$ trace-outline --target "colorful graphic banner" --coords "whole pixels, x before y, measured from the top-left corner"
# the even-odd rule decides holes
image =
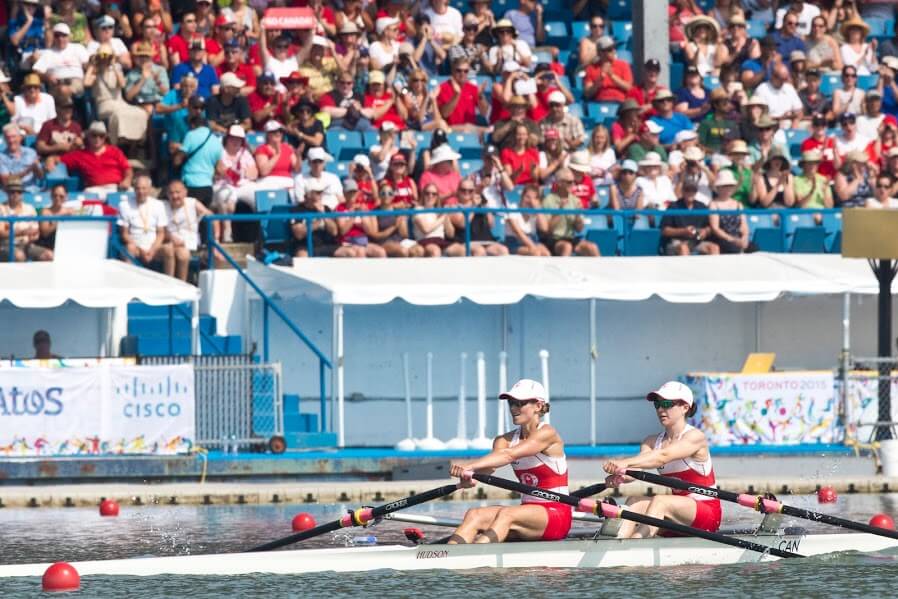
[[[713,445],[734,445],[757,444],[787,445],[807,443],[831,443],[843,441],[844,430],[840,423],[837,397],[834,386],[834,374],[829,371],[816,372],[777,373],[754,375],[728,374],[708,374],[686,377],[695,394],[698,409],[693,420],[705,433]]]
[[[16,368],[0,370],[0,457],[74,455],[153,454],[158,455],[186,453],[192,448],[195,431],[194,373],[192,365],[167,365],[163,366],[131,366],[59,368]]]

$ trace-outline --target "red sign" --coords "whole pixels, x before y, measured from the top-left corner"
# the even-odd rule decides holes
[[[313,10],[308,7],[285,8],[281,7],[268,8],[265,12],[261,23],[268,29],[288,30],[293,29],[313,29],[317,23]]]

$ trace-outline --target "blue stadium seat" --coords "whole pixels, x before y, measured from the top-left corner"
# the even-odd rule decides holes
[[[623,218],[619,215],[612,216],[612,225],[609,226],[609,218],[605,215],[595,215],[590,217],[590,222],[587,226],[586,236],[586,240],[596,244],[602,256],[614,256],[619,253],[620,243],[622,237],[623,225]]]
[[[750,233],[750,239],[760,251],[773,252],[783,252],[783,237],[781,229],[771,214],[756,214],[748,213],[747,217]]]
[[[619,104],[614,102],[591,102],[587,104],[587,115],[594,123],[598,124],[608,122],[608,125],[616,119]]]
[[[866,91],[874,88],[878,85],[879,75],[874,73],[874,74],[859,75],[857,83],[858,87]]]
[[[329,147],[329,149],[336,160],[341,162],[350,161],[358,154],[368,155],[368,150],[364,147],[360,145],[359,146],[351,145],[341,146],[343,147],[333,148]]]
[[[548,64],[553,62],[553,58],[551,53],[547,51],[539,51],[534,53],[534,63],[537,64],[544,63]]]
[[[571,23],[572,29],[571,39],[569,41],[569,48],[573,51],[577,50],[580,40],[589,36],[589,21],[575,21]]]
[[[797,160],[800,156],[802,143],[808,138],[810,137],[810,131],[803,129],[793,129],[795,128],[785,130],[785,135],[789,149],[790,155]]]
[[[482,151],[482,145],[478,135],[474,133],[453,133],[448,136],[449,145],[453,147],[461,155],[463,159],[477,159],[481,157]]]
[[[661,231],[657,228],[647,228],[645,229],[634,229],[630,231],[625,240],[624,246],[625,250],[624,255],[629,256],[657,256],[659,253],[661,237]]]
[[[429,148],[433,135],[432,131],[418,131],[414,133],[417,145],[418,150]]]
[[[75,193],[70,193],[68,196],[68,200],[81,201],[94,201],[99,199],[98,195],[94,193],[77,192]]]
[[[600,185],[596,187],[596,193],[598,200],[598,207],[602,209],[607,208],[609,204],[610,200],[610,185]]]
[[[265,134],[261,132],[252,131],[247,133],[247,143],[251,150],[255,151],[258,147],[265,143]]]
[[[501,214],[493,214],[493,225],[491,228],[491,233],[494,239],[501,241],[505,239],[505,215]]]
[[[712,75],[707,75],[703,77],[703,84],[705,88],[709,90],[713,90],[720,87],[720,82],[719,77]]]
[[[606,14],[606,18],[613,21],[617,21],[632,20],[632,7],[631,0],[609,0]]]
[[[262,222],[261,231],[263,244],[266,246],[279,245],[283,246],[293,237],[290,228],[289,220],[284,219],[282,220],[266,220]],[[273,214],[284,214],[290,212],[290,206],[284,205],[274,205],[270,212]]]
[[[675,90],[682,87],[685,69],[685,65],[680,62],[671,62],[669,66],[670,84],[670,88]]]
[[[379,144],[379,135],[377,131],[366,131],[362,132],[363,146],[366,148],[370,148],[375,145]]]
[[[767,22],[763,20],[749,20],[747,26],[747,32],[749,37],[754,38],[763,38],[767,33]]]
[[[545,34],[545,39],[544,44],[549,46],[562,47],[567,47],[569,34],[567,25],[562,21],[549,21],[544,23]]]
[[[631,64],[633,63],[633,55],[631,50],[627,49],[617,49],[617,55],[618,59],[622,60]]]
[[[256,213],[264,213],[271,212],[275,206],[285,206],[290,204],[288,191],[284,190],[269,190],[267,191],[256,191],[255,195]]]
[[[463,159],[459,164],[459,169],[462,177],[466,177],[475,172],[479,171],[483,165],[483,161],[478,159]]]
[[[512,206],[519,206],[520,204],[522,193],[522,187],[518,186],[509,191],[504,191],[504,195],[505,199],[507,205]]]
[[[823,220],[822,224],[826,234],[826,251],[829,253],[841,253],[842,227],[842,212],[836,213],[828,213],[823,215]]]
[[[619,46],[628,43],[631,39],[633,35],[633,30],[632,21],[628,20],[624,21],[611,21],[611,34],[612,36]]]
[[[326,143],[329,150],[333,155],[338,155],[341,148],[349,146],[359,148],[365,147],[361,133],[340,128],[331,128],[326,131]]]
[[[115,192],[107,194],[105,202],[109,206],[118,209],[119,204],[124,201],[134,196],[133,192]]]
[[[870,28],[870,36],[885,36],[891,34],[894,26],[894,22],[889,23],[889,20],[878,17],[866,17],[864,20]]]
[[[32,192],[26,192],[23,197],[24,202],[33,206],[38,211],[50,205],[51,201],[49,192],[42,192],[38,193]]]
[[[831,97],[836,89],[842,89],[841,75],[837,73],[832,73],[826,74],[826,73],[822,75],[820,90],[825,96]]]
[[[783,227],[785,239],[785,246],[793,253],[825,253],[826,230],[821,226],[816,224],[814,215],[804,213],[800,214],[790,214],[784,215]]]

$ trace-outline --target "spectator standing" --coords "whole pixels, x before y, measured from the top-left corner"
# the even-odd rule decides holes
[[[136,146],[145,141],[149,115],[145,110],[125,101],[124,94],[126,84],[121,64],[115,62],[111,47],[103,44],[99,49],[89,65],[82,83],[90,89],[97,108],[97,117],[109,122],[109,139],[112,144],[126,146],[132,154]]]
[[[719,247],[720,253],[725,254],[741,253],[755,250],[749,240],[749,230],[747,220],[743,213],[735,214],[717,214],[712,212],[709,218],[709,224],[711,231],[710,239]],[[715,181],[716,198],[710,205],[711,211],[732,211],[741,210],[741,204],[732,198],[732,193],[736,186],[735,179],[729,171],[725,170],[719,173]]]
[[[70,42],[71,31],[66,23],[59,23],[53,27],[53,43],[51,47],[39,53],[39,57],[33,66],[33,70],[38,73],[47,85],[48,90],[55,99],[59,99],[63,97],[81,97],[84,93],[84,66],[88,63],[89,55],[83,45]]]
[[[473,130],[477,128],[477,114],[484,115],[484,120],[489,111],[489,104],[485,92],[488,81],[484,81],[479,87],[467,79],[472,65],[467,58],[461,58],[452,63],[452,73],[449,79],[441,84],[436,100],[441,114],[447,125],[456,130]]]
[[[0,154],[0,178],[5,186],[11,179],[17,181],[18,185],[34,189],[38,189],[38,184],[43,177],[43,170],[37,152],[33,149],[24,145],[22,132],[16,124],[10,123],[3,127],[3,135],[7,146]]]
[[[520,38],[532,48],[539,46],[543,43],[545,35],[545,29],[543,21],[543,5],[537,0],[519,0],[519,8],[509,10],[505,13],[504,18],[510,21],[514,26],[518,32]]]
[[[57,184],[52,187],[50,194],[51,204],[41,210],[40,215],[44,217],[57,216],[71,216],[75,214],[74,210],[65,204],[68,200],[68,195],[65,186],[61,184]],[[36,243],[40,246],[52,251],[55,247],[55,238],[58,227],[58,221],[41,221],[39,224],[39,238]]]
[[[586,66],[584,84],[584,98],[590,99],[601,102],[623,102],[633,86],[633,76],[628,63],[617,58],[614,40],[608,36],[604,36],[598,41],[599,57],[592,65]]]
[[[187,187],[180,180],[173,180],[168,184],[166,209],[166,243],[170,244],[174,262],[174,276],[186,282],[192,253],[200,247],[200,220],[213,213],[194,197],[189,197]]]
[[[661,220],[662,253],[669,256],[687,256],[693,254],[701,254],[714,255],[720,253],[720,247],[709,239],[712,233],[707,214],[665,214]],[[686,181],[682,187],[682,197],[670,206],[670,210],[683,211],[706,210],[706,205],[695,200],[698,188],[694,181]]]
[[[58,162],[63,162],[70,173],[78,173],[83,178],[86,193],[94,193],[104,198],[108,192],[127,191],[131,186],[133,171],[124,154],[118,147],[107,143],[108,139],[106,127],[102,121],[94,121],[87,130],[87,143],[85,148],[73,150],[62,154],[58,159],[54,156],[47,158],[46,169],[51,172]]]
[[[161,259],[164,273],[170,276],[174,276],[174,258],[171,244],[166,242],[166,228],[168,224],[165,207],[162,202],[152,196],[152,182],[149,176],[141,175],[135,179],[135,195],[122,200],[119,206],[119,217],[118,224],[121,238],[127,252],[147,267]]]
[[[202,39],[194,38],[189,44],[189,60],[178,64],[172,69],[171,83],[175,88],[179,87],[181,80],[189,73],[196,79],[198,84],[196,93],[205,100],[219,93],[219,81],[218,76],[214,68],[206,62],[206,45]]]
[[[284,140],[284,129],[282,124],[274,120],[269,120],[265,125],[266,142],[257,148],[255,155],[260,178],[257,182],[257,189],[262,190],[291,189],[294,185],[293,174],[300,169],[300,159],[294,148]]]
[[[584,227],[584,221],[581,213],[559,214],[540,214],[537,218],[538,227],[543,243],[555,256],[570,256],[574,254],[581,256],[599,256],[598,247],[593,243],[577,237]],[[542,207],[551,210],[582,210],[581,200],[570,190],[576,182],[571,169],[563,169],[558,173],[554,192],[546,196],[542,203]]]
[[[661,90],[656,95],[652,103],[655,113],[650,120],[661,127],[659,139],[661,144],[667,148],[673,144],[677,133],[684,130],[694,129],[694,125],[688,117],[680,113],[674,112],[674,96],[669,90]]]
[[[221,79],[220,93],[210,98],[206,104],[206,111],[209,126],[214,132],[222,134],[229,130],[232,125],[236,123],[247,131],[251,128],[251,111],[247,98],[240,93],[246,83],[241,80],[232,72],[226,72]]]
[[[196,198],[207,208],[211,206],[213,201],[213,180],[216,167],[222,156],[223,149],[221,138],[214,133],[200,113],[190,116],[189,124],[191,128],[178,148],[178,152],[174,158],[175,163],[181,165],[181,178],[190,196]]]
[[[38,223],[34,221],[20,221],[14,223],[4,222],[0,223],[0,260],[10,261],[8,240],[11,233],[14,237],[14,260],[22,262],[27,260],[42,261],[49,261],[53,259],[53,251],[37,244],[40,234]],[[0,205],[0,217],[36,217],[37,213],[32,205],[23,202],[24,190],[21,180],[16,177],[9,177],[4,180],[7,197],[6,203]]]

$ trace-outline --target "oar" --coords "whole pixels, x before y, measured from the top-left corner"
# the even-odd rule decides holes
[[[459,488],[458,484],[443,486],[389,503],[374,507],[359,508],[346,514],[337,520],[266,543],[248,550],[250,552],[268,551],[348,527],[363,526],[369,522],[390,513],[449,495]]]
[[[654,474],[649,472],[634,470],[627,470],[626,475],[647,482],[657,484],[706,496],[736,503],[763,513],[780,513],[791,516],[859,531],[894,539],[898,539],[898,532],[872,526],[859,522],[848,520],[842,518],[784,504],[778,501],[754,495],[737,493],[686,482],[673,478]]]
[[[606,490],[608,485],[605,483],[598,483],[583,488],[578,490],[571,493],[572,496],[580,498],[584,498],[593,496]]]
[[[487,475],[471,472],[470,477],[483,483],[529,495],[546,500],[567,504],[582,512],[603,515],[607,518],[620,518],[651,526],[676,532],[684,535],[698,537],[708,540],[761,553],[767,553],[782,558],[805,557],[798,554],[736,538],[718,534],[684,525],[668,520],[663,520],[641,514],[604,502],[599,502],[589,499],[581,499],[576,497],[522,484],[518,482]]]

